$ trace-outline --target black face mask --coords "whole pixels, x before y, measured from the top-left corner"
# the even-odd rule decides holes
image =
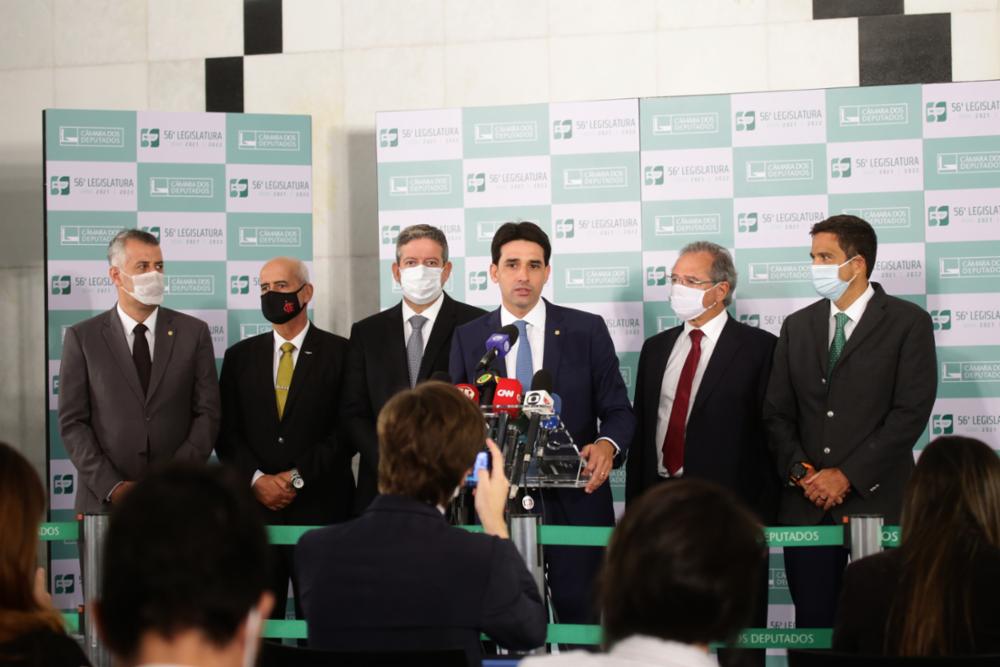
[[[304,283],[299,289],[293,292],[285,292],[269,291],[261,295],[261,307],[264,317],[269,321],[275,324],[283,324],[294,318],[303,308],[296,295],[305,287]]]

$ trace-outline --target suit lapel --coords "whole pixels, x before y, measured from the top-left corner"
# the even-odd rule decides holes
[[[111,354],[125,378],[128,385],[140,402],[145,403],[145,397],[135,368],[135,364],[129,352],[128,344],[117,312],[117,308],[113,307],[107,315],[102,333]]]
[[[274,362],[274,335],[273,331],[257,336],[251,356],[252,387],[262,387],[262,405],[265,405],[271,419],[276,424],[279,420],[277,410],[277,403],[275,391]],[[288,403],[286,399],[286,411]]]
[[[383,335],[386,342],[384,346],[384,367],[388,376],[385,380],[387,386],[394,390],[400,387],[409,387],[408,364],[402,312],[402,301],[385,312]]]
[[[164,374],[170,359],[176,334],[173,327],[174,315],[172,311],[166,310],[161,307],[157,317],[153,358],[149,388],[145,398],[147,403],[154,394]]]
[[[565,333],[563,329],[564,324],[563,309],[550,303],[546,299],[545,304],[546,310],[545,339],[543,354],[543,367],[550,372],[554,386],[558,386],[558,375],[561,351],[561,343]],[[525,392],[531,387],[524,387]]]
[[[303,341],[295,363],[290,387],[284,410],[282,419],[286,419],[293,410],[297,397],[303,392],[303,387],[307,385],[312,370],[319,361],[321,350],[318,344],[318,334],[315,325],[310,324],[309,329]]]
[[[828,377],[829,365],[829,330],[830,308],[829,301],[825,299],[812,306],[813,310],[810,314],[810,321],[814,342],[814,348],[817,356],[822,378]]]
[[[874,295],[869,302],[860,320],[855,326],[844,348],[838,361],[838,365],[858,348],[869,335],[877,328],[884,316],[884,312],[887,301],[881,287],[877,287]]]
[[[444,294],[442,304],[426,342],[418,375],[418,382],[427,379],[431,373],[435,359],[449,337],[454,328],[457,308],[451,298]]]
[[[707,398],[721,379],[741,346],[737,323],[729,316],[713,351],[699,386],[692,409],[696,410]]]

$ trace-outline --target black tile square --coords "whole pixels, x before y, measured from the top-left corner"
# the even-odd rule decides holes
[[[281,53],[283,48],[282,35],[282,0],[244,0],[244,55],[270,54]]]
[[[244,87],[243,56],[220,58],[208,58],[205,62],[205,80],[206,112],[231,112],[242,113],[244,109]]]
[[[821,19],[900,14],[904,14],[904,0],[813,0],[813,19]]]
[[[860,82],[861,86],[924,83],[951,82],[952,76],[950,14],[911,15],[867,17],[859,17],[859,48]]]

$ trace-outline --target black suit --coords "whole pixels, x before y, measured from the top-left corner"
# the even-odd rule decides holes
[[[778,476],[785,482],[779,504],[778,522],[789,525],[840,523],[843,516],[854,514],[880,514],[888,524],[898,524],[904,488],[914,466],[912,449],[928,423],[936,392],[936,358],[932,322],[927,312],[912,303],[886,295],[881,286],[873,282],[874,293],[834,367],[829,373],[831,303],[824,298],[786,318],[776,347],[764,412]],[[846,550],[822,547],[785,549],[785,563],[799,627],[828,627],[832,624]],[[793,464],[802,460],[811,464],[817,469],[839,468],[852,484],[844,502],[827,513],[806,499],[801,489],[786,484]]]
[[[338,424],[335,407],[340,402],[342,378],[348,344],[346,339],[310,325],[298,354],[282,419],[278,419],[274,377],[274,334],[270,332],[241,341],[226,350],[220,379],[223,410],[222,426],[216,450],[221,461],[236,468],[249,485],[256,470],[270,475],[297,468],[305,484],[290,505],[278,512],[259,505],[265,523],[269,525],[316,525],[342,521],[350,517],[353,502],[354,484],[349,453],[339,446],[335,435]],[[278,565],[275,575],[276,617],[283,618],[287,583],[291,568],[291,549],[278,547],[275,554]]]
[[[708,480],[732,490],[766,525],[774,520],[778,490],[761,413],[776,340],[774,335],[727,317],[698,387],[685,428],[683,478]],[[644,492],[666,480],[658,473],[658,453],[664,444],[656,439],[662,383],[670,355],[685,328],[681,325],[655,335],[645,341],[639,359],[634,405],[637,427],[626,466],[626,508]],[[767,623],[768,574],[766,563],[762,563],[752,627],[765,627]],[[753,657],[758,664],[765,664],[764,650],[759,650]]]
[[[450,526],[438,508],[404,496],[387,495],[377,497],[362,516],[353,521],[308,532],[296,546],[295,562],[308,627],[309,647],[332,650],[400,650],[465,648],[470,666],[481,664],[480,632],[485,633],[503,646],[512,649],[531,649],[544,643],[547,617],[537,587],[512,542]]]
[[[356,514],[362,512],[377,494],[378,442],[375,428],[377,416],[387,401],[396,393],[410,387],[401,302],[393,307],[355,323],[352,327],[343,398],[343,427],[347,443],[361,454],[355,503]],[[483,315],[486,311],[454,300],[444,293],[442,304],[426,343],[418,378],[423,381],[436,372],[447,372],[452,333],[456,327]]]
[[[684,477],[711,480],[731,490],[767,524],[775,519],[777,484],[767,446],[767,438],[761,414],[776,338],[770,333],[727,318],[698,388],[685,429]],[[658,484],[662,479],[658,472],[658,452],[664,443],[656,441],[657,419],[662,383],[670,354],[684,327],[680,325],[645,340],[639,359],[634,405],[637,427],[626,466],[626,503],[631,503],[646,490]]]

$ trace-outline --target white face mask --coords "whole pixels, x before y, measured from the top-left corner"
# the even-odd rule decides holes
[[[128,274],[120,270],[121,275],[125,276],[131,279],[133,283],[133,291],[124,290],[131,296],[144,305],[155,306],[161,305],[164,299],[165,287],[164,275],[159,271],[151,271],[144,273],[133,275]]]
[[[245,625],[245,635],[243,656],[242,667],[253,667],[256,663],[259,646],[262,621],[259,608],[255,606],[249,611]]]
[[[430,267],[421,265],[400,269],[400,283],[404,296],[414,304],[421,305],[430,303],[437,299],[443,291],[441,277],[444,269],[440,267]]]
[[[673,284],[671,287],[670,302],[672,309],[681,321],[689,321],[697,318],[716,305],[717,301],[708,307],[702,306],[705,291],[679,284]],[[710,289],[716,287],[713,285]]]
[[[813,264],[811,267],[814,287],[819,295],[835,302],[845,293],[854,278],[853,276],[848,282],[839,278],[839,269],[852,261],[857,255],[838,265],[821,265]]]

